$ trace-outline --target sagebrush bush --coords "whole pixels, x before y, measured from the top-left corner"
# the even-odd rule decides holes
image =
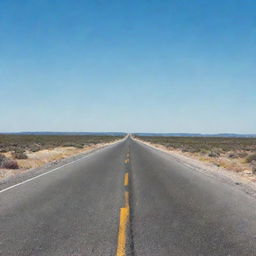
[[[0,168],[4,168],[2,167],[2,163],[6,160],[6,156],[2,154],[0,154]]]
[[[1,163],[5,160],[6,160],[6,157],[2,154],[0,154],[0,165],[1,167]]]
[[[256,174],[256,161],[252,161],[251,163],[252,171],[253,174]]]
[[[65,143],[61,146],[66,147],[72,147],[79,148],[83,148],[83,145],[81,144],[75,143],[69,142],[71,143]]]
[[[248,156],[249,155],[245,152],[239,152],[238,155],[240,158],[244,158]]]
[[[34,144],[30,145],[26,148],[32,152],[36,152],[42,149],[43,148],[39,145],[37,144]]]
[[[251,162],[256,161],[256,154],[251,154],[253,155],[249,155],[246,159],[246,161],[249,163],[253,163]]]
[[[19,167],[16,161],[6,158],[2,163],[2,166],[0,167],[7,169],[18,169]]]
[[[15,159],[26,159],[29,157],[23,152],[15,152],[13,153],[12,154]]]
[[[6,157],[2,154],[0,154],[0,168],[9,169],[18,169],[19,167],[16,161],[10,159]]]
[[[234,153],[230,153],[228,156],[228,158],[234,159],[240,157],[238,155]]]
[[[207,155],[210,157],[219,157],[220,155],[220,153],[218,152],[211,152]]]

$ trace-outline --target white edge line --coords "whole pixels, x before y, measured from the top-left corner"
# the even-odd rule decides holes
[[[73,161],[69,163],[67,163],[51,170],[47,172],[41,174],[37,176],[31,178],[19,183],[12,186],[6,188],[2,190],[0,190],[0,193],[2,193],[6,191],[21,185],[33,180],[40,177],[55,171],[59,169],[68,165],[73,164],[73,163],[83,159],[83,158],[88,157],[86,156],[84,157],[83,157],[79,159]]]
[[[86,158],[92,154],[89,153],[96,153],[94,152],[88,152],[88,154],[87,155],[83,157],[73,161],[60,166],[53,169],[47,172],[41,174],[37,176],[31,178],[24,181],[11,186],[6,188],[2,190],[0,190],[0,194],[11,189],[19,186],[26,183],[43,176],[53,172],[59,169],[74,163],[83,159]],[[112,144],[108,145],[109,146],[113,145],[121,141],[118,141]],[[101,147],[103,148],[99,148],[102,149],[107,148],[105,147]]]

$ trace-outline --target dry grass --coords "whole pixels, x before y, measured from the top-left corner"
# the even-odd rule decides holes
[[[39,167],[49,162],[51,162],[59,160],[78,154],[86,151],[92,149],[97,148],[103,145],[104,144],[97,144],[95,145],[87,146],[82,148],[68,147],[59,147],[51,149],[46,149],[35,152],[30,152],[26,153],[28,157],[27,159],[23,159],[17,160],[19,167],[23,169],[27,169]]]

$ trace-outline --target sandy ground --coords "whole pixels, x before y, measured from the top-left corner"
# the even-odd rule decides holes
[[[232,183],[241,186],[246,193],[251,195],[256,198],[256,175],[250,170],[246,170],[238,172],[235,170],[230,169],[226,169],[222,167],[216,166],[215,164],[198,159],[197,156],[193,156],[193,154],[185,153],[181,151],[175,150],[170,150],[163,146],[164,145],[155,144],[143,141],[135,137],[134,139],[157,149],[165,152],[169,154],[177,160],[183,164],[212,177],[216,177],[228,183]]]
[[[48,163],[55,162],[59,161],[59,160],[63,159],[95,149],[103,147],[110,144],[114,143],[116,141],[114,141],[110,143],[100,143],[93,145],[87,146],[83,148],[67,147],[58,147],[50,149],[46,149],[35,152],[25,152],[28,157],[28,159],[15,159],[17,162],[20,168],[18,169],[0,169],[0,179],[4,179],[14,175],[17,175],[28,171],[29,170],[40,167]],[[7,158],[12,158],[12,156],[11,152],[8,152],[4,154]]]

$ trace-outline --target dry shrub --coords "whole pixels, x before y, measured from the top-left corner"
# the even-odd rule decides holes
[[[13,155],[12,156],[16,159],[26,159],[29,157],[23,152],[15,152],[11,154]]]
[[[40,145],[36,144],[31,144],[33,145],[29,145],[28,150],[32,152],[36,152],[42,149],[42,147]]]
[[[240,158],[244,158],[248,156],[249,155],[245,152],[239,152],[238,155]]]
[[[252,173],[255,174],[256,174],[256,161],[252,161],[251,165],[252,167]]]
[[[228,156],[228,158],[234,159],[240,157],[238,155],[234,153],[230,153]]]
[[[66,147],[73,147],[77,148],[81,148],[85,147],[81,144],[69,142],[67,143],[65,143],[61,146]]]
[[[6,157],[2,154],[0,154],[0,167],[2,163],[2,162],[6,160]]]
[[[18,169],[19,167],[16,161],[9,159],[4,160],[1,164],[1,168],[8,169]]]
[[[209,153],[208,156],[211,157],[219,157],[220,155],[220,153],[219,152],[215,152],[213,151]]]
[[[247,163],[253,163],[251,162],[256,161],[256,154],[251,154],[253,155],[249,155],[246,159]]]
[[[16,161],[9,159],[3,155],[1,153],[0,156],[0,168],[9,169],[18,169],[19,167]]]

